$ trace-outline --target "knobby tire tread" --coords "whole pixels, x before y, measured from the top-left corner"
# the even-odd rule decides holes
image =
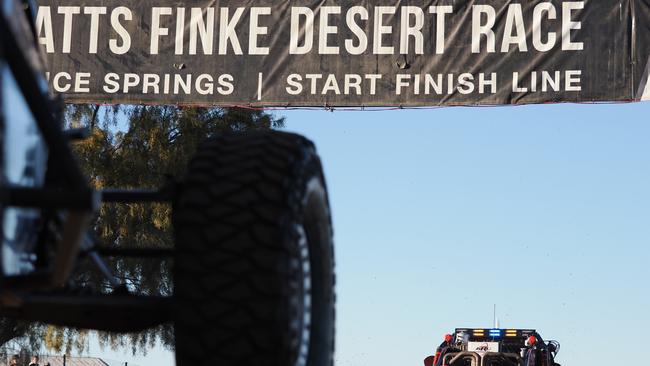
[[[212,139],[203,144],[188,167],[188,172],[175,205],[173,219],[177,244],[174,271],[176,313],[175,319],[177,364],[181,366],[198,365],[252,365],[289,366],[287,350],[291,345],[291,335],[286,334],[287,310],[293,300],[288,278],[291,271],[289,263],[294,254],[288,244],[287,220],[296,219],[301,199],[300,185],[305,176],[317,174],[325,185],[320,164],[312,143],[299,135],[272,131],[244,134],[227,134]]]

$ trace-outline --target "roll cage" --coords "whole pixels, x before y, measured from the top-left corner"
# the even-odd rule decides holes
[[[7,275],[0,269],[0,315],[61,325],[112,331],[136,331],[171,320],[171,298],[162,296],[146,296],[131,294],[125,285],[112,275],[102,256],[123,256],[156,257],[170,256],[173,251],[166,249],[120,249],[97,246],[87,233],[101,203],[159,202],[172,200],[173,183],[158,191],[116,189],[97,191],[90,187],[69,146],[71,140],[87,135],[84,130],[63,130],[62,105],[50,96],[44,76],[40,54],[35,39],[32,18],[35,7],[33,3],[15,0],[0,0],[0,72],[4,68],[10,72],[31,113],[48,153],[46,177],[42,187],[22,186],[0,181],[0,213],[10,207],[36,209],[40,217],[40,227],[34,253],[34,270],[25,274]],[[114,288],[111,294],[80,294],[70,286],[70,278],[79,259],[85,256],[90,259]],[[0,110],[0,127],[13,123],[12,110]],[[0,102],[3,96],[0,90]]]

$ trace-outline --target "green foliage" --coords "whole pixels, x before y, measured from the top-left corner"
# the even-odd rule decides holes
[[[97,189],[109,188],[145,188],[156,189],[163,186],[173,177],[181,177],[191,156],[201,142],[212,135],[229,131],[242,131],[283,127],[284,120],[259,110],[206,108],[167,106],[102,107],[90,105],[68,105],[65,112],[67,127],[90,127],[90,137],[73,145],[73,149],[91,185]],[[104,204],[101,208],[94,226],[94,234],[100,245],[132,248],[173,247],[170,204]],[[168,295],[172,293],[170,263],[162,259],[106,258],[117,277],[127,284],[130,290],[141,294]],[[100,344],[113,348],[131,347],[133,352],[143,352],[157,343],[169,348],[173,348],[173,328],[169,325],[164,325],[146,332],[125,335],[105,333],[98,333]],[[32,325],[15,334],[40,334],[45,348],[57,352],[83,351],[87,340],[88,332],[50,326]],[[113,291],[108,282],[88,263],[82,263],[82,267],[74,279],[77,285],[103,292]]]
[[[88,331],[51,326],[46,326],[43,340],[45,348],[58,354],[63,353],[70,354],[73,350],[80,353],[87,350],[87,341]]]
[[[45,328],[40,324],[24,322],[9,318],[0,318],[0,357],[6,357],[8,355],[19,353],[23,350],[27,352],[38,350],[42,344],[43,334]]]
[[[145,188],[156,189],[165,185],[171,177],[180,177],[185,171],[187,163],[199,144],[212,135],[229,131],[241,131],[282,127],[283,122],[260,110],[188,108],[165,106],[140,106],[121,109],[112,108],[100,111],[83,106],[69,106],[67,111],[68,123],[72,126],[94,126],[90,138],[75,144],[74,149],[86,174],[95,188]],[[171,226],[171,207],[167,204],[105,204],[101,209],[95,228],[96,236],[101,244],[118,247],[172,247]],[[125,281],[138,293],[167,295],[171,293],[169,264],[165,262],[130,259],[119,259],[112,263],[117,275]],[[80,280],[97,284],[90,276]],[[101,115],[103,121],[100,125],[95,122]]]

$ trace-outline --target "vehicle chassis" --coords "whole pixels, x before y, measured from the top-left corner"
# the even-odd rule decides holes
[[[69,141],[86,136],[87,131],[75,129],[65,131],[61,129],[61,109],[50,97],[42,76],[35,70],[33,58],[38,56],[33,41],[21,34],[25,25],[19,21],[22,14],[15,14],[16,10],[4,0],[0,23],[0,40],[5,48],[4,57],[34,117],[43,140],[49,151],[48,170],[56,172],[39,188],[0,186],[0,204],[4,207],[34,208],[52,212],[68,212],[62,219],[62,224],[55,254],[52,263],[29,274],[10,276],[0,275],[0,316],[4,316],[59,325],[119,332],[137,331],[171,320],[171,296],[146,296],[131,294],[125,285],[115,278],[101,256],[148,257],[160,258],[172,256],[174,250],[161,248],[143,249],[125,249],[102,247],[90,242],[86,234],[101,203],[168,202],[173,198],[174,185],[170,184],[159,191],[135,190],[93,190],[88,184],[69,146]],[[79,258],[88,256],[115,289],[111,294],[98,294],[90,295],[75,293],[67,289],[66,285]],[[37,245],[42,245],[43,241],[39,240]]]

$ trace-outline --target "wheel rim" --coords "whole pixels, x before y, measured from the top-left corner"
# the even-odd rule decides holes
[[[296,360],[294,366],[306,366],[309,354],[311,322],[311,285],[311,268],[309,246],[306,233],[302,225],[295,225],[295,229],[298,236],[298,260],[297,267],[301,280],[300,287],[302,295],[300,298],[301,302],[298,307],[303,309],[298,312],[297,320],[299,323],[297,330],[298,343]]]

